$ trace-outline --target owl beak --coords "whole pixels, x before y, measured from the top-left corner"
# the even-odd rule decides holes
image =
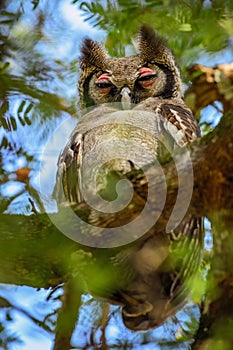
[[[124,87],[121,91],[121,101],[123,109],[130,109],[131,105],[131,91],[128,87]]]

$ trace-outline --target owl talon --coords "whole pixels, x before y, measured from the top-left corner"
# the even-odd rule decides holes
[[[124,316],[129,317],[137,317],[148,314],[153,309],[153,305],[147,301],[143,302],[145,303],[141,303],[136,306],[134,306],[128,305],[123,308],[123,312]]]

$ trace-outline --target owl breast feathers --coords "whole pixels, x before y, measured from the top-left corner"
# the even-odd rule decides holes
[[[58,202],[79,203],[83,201],[82,189],[92,185],[92,165],[97,161],[105,141],[115,141],[116,136],[126,148],[133,152],[133,147],[127,148],[127,143],[144,146],[146,151],[139,155],[135,152],[139,159],[139,168],[147,163],[151,163],[151,155],[156,159],[160,154],[161,135],[165,135],[165,139],[170,141],[164,144],[171,154],[175,148],[183,147],[197,138],[200,134],[198,125],[191,111],[185,104],[182,98],[182,84],[179,70],[171,52],[163,40],[150,27],[143,25],[139,33],[137,49],[138,55],[120,58],[108,58],[106,51],[100,44],[88,38],[84,39],[81,49],[79,83],[78,81],[80,111],[85,110],[59,158],[56,184],[54,194]],[[189,291],[188,285],[199,264],[203,237],[202,219],[188,213],[172,233],[156,232],[152,227],[146,239],[142,238],[116,256],[108,263],[122,268],[126,277],[124,287],[120,286],[110,293],[102,293],[108,301],[122,305],[123,309],[123,319],[127,327],[136,330],[144,330],[157,326],[184,304]],[[113,160],[108,163],[108,171],[104,168],[99,178],[98,191],[103,191],[108,173],[114,171],[126,174],[137,165],[125,151],[125,159],[117,159],[117,152],[121,148],[114,144],[113,152],[108,146],[107,152],[112,152]],[[124,116],[126,112],[131,118],[131,123],[125,122],[125,129],[109,118]],[[149,117],[145,123],[148,128],[137,128],[148,111]],[[185,256],[179,256],[178,249],[185,252]],[[98,225],[98,218],[95,218],[95,225]],[[171,250],[176,253],[170,257]],[[85,109],[94,106],[90,111]]]

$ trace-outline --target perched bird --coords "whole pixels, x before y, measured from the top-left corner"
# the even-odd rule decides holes
[[[78,84],[80,110],[85,110],[59,158],[57,177],[54,193],[58,202],[79,203],[86,202],[88,190],[92,192],[92,198],[103,192],[108,184],[108,174],[115,173],[127,174],[133,169],[140,169],[161,157],[165,149],[171,153],[176,149],[182,148],[200,136],[199,127],[191,111],[185,104],[182,98],[182,84],[179,70],[173,55],[163,39],[155,33],[151,27],[143,24],[138,35],[137,55],[120,58],[109,58],[104,48],[98,43],[88,38],[84,39],[81,49],[80,66],[80,74]],[[134,330],[146,330],[160,325],[168,316],[172,315],[185,303],[190,292],[191,282],[199,266],[203,242],[203,219],[187,213],[181,222],[174,229],[167,233],[150,228],[148,233],[125,247],[109,260],[109,264],[117,269],[122,277],[123,283],[115,284],[113,290],[104,292],[103,296],[109,301],[121,305],[123,320],[127,327]],[[95,225],[98,225],[98,216],[95,220]],[[97,176],[96,168],[99,172]]]

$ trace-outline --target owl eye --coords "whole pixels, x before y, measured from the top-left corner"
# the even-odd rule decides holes
[[[157,76],[152,69],[151,69],[147,67],[142,67],[139,72],[139,76],[137,80],[140,86],[143,87],[148,87],[154,84],[155,81]]]
[[[112,84],[109,80],[109,76],[108,73],[103,73],[97,80],[95,84],[97,88],[98,88],[100,93],[106,94],[109,93],[113,85]]]
[[[106,81],[107,82],[103,81],[101,82],[97,82],[96,85],[98,88],[107,88],[112,86],[112,84],[110,82]]]

